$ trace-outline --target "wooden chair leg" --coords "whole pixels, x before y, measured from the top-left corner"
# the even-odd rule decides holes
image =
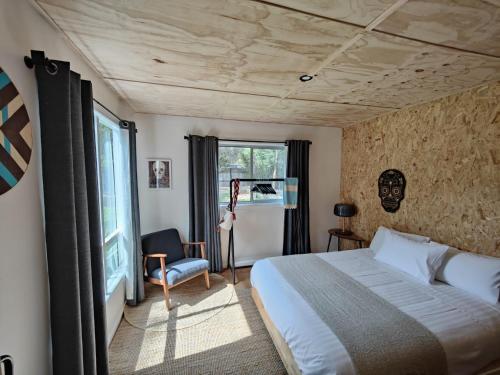
[[[171,310],[170,309],[169,292],[168,285],[165,284],[165,282],[162,286],[163,288],[164,296],[167,309],[167,310]]]
[[[207,269],[204,273],[205,282],[207,290],[208,289],[210,289],[210,285],[209,276],[208,270]]]
[[[168,287],[166,271],[166,265],[165,258],[160,258],[160,262],[162,274],[161,284],[162,284],[164,295],[167,310],[170,310],[169,292]]]

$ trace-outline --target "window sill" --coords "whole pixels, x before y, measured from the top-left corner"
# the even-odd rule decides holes
[[[264,202],[260,203],[250,202],[238,202],[236,207],[236,211],[247,208],[258,207],[278,207],[283,208],[284,206],[283,202]],[[219,204],[220,209],[221,208],[226,208],[228,205],[228,203]]]

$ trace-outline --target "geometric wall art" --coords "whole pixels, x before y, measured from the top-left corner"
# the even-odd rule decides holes
[[[16,88],[6,73],[0,68],[0,195],[4,194],[15,186],[20,180],[26,171],[29,163],[32,150],[32,131],[27,111],[20,95]]]

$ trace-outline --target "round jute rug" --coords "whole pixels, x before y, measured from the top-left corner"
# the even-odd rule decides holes
[[[222,275],[210,274],[211,289],[207,290],[202,276],[195,278],[170,290],[171,311],[167,310],[164,299],[162,287],[146,283],[145,287],[146,299],[137,306],[125,306],[124,315],[127,322],[133,326],[140,329],[159,332],[168,331],[173,331],[188,328],[206,321],[212,318],[230,304],[234,294],[234,287]]]

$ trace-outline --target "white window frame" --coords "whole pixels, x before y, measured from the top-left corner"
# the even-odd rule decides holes
[[[251,178],[253,178],[254,168],[254,162],[253,155],[254,149],[272,149],[283,150],[285,151],[284,172],[286,175],[287,147],[285,144],[277,143],[260,143],[249,141],[237,141],[239,142],[231,141],[219,141],[219,150],[224,147],[229,147],[250,148],[250,170]],[[258,205],[265,204],[263,205],[276,204],[283,205],[283,198],[273,199],[265,199],[254,200],[254,192],[250,191],[250,201],[238,201],[238,205]],[[219,201],[219,206],[224,206],[228,204],[229,200],[227,201]],[[224,181],[228,185],[229,187],[229,181]],[[285,178],[285,174],[283,177],[277,177],[280,178]]]

